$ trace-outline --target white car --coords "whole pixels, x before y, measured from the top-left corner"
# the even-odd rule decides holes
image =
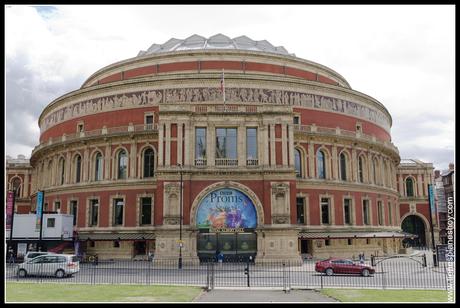
[[[55,253],[51,252],[43,252],[29,251],[24,257],[24,262],[26,262],[38,256],[53,254]]]
[[[17,273],[19,277],[25,277],[29,275],[50,276],[54,276],[58,278],[62,278],[66,276],[70,276],[78,272],[79,272],[79,261],[78,257],[74,255],[62,254],[48,254],[46,255],[38,256],[26,262],[19,264]]]

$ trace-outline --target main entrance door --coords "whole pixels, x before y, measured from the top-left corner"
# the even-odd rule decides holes
[[[222,252],[224,256],[224,262],[246,261],[250,260],[254,261],[257,253],[257,236],[255,232],[245,232],[223,233],[215,233],[203,232],[198,234],[197,246],[198,256],[201,261],[207,261],[215,258],[217,253],[218,252]]]
[[[197,248],[198,256],[202,261],[206,259],[215,258],[218,252],[222,252],[224,256],[224,261],[247,260],[250,256],[254,261],[257,250],[257,237],[254,231],[257,226],[257,213],[254,205],[251,199],[245,194],[237,189],[227,188],[222,188],[210,192],[199,203],[196,215],[196,223],[200,232],[197,239]]]

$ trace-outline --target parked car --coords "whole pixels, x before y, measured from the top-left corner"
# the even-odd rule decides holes
[[[25,277],[29,275],[54,276],[58,278],[62,278],[66,276],[70,276],[78,272],[79,272],[79,261],[78,257],[74,255],[62,254],[48,254],[44,255],[38,256],[26,262],[19,264],[17,273],[19,277]]]
[[[358,264],[352,261],[352,260],[336,258],[330,258],[325,260],[319,261],[315,263],[315,271],[317,272],[324,273],[329,276],[336,274],[359,274],[366,277],[370,275],[375,273],[375,270],[371,267],[367,265],[362,264]]]
[[[26,262],[38,256],[46,255],[51,254],[55,254],[51,252],[42,252],[30,251],[29,253],[28,251],[24,257],[23,263],[24,262]]]

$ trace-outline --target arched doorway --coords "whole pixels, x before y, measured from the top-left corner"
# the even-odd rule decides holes
[[[197,251],[198,257],[202,260],[213,258],[221,251],[224,255],[224,261],[247,260],[250,256],[254,261],[257,251],[257,236],[255,232],[257,225],[257,211],[251,199],[244,193],[239,190],[232,188],[219,188],[206,194],[200,201],[197,207],[196,216],[196,225],[199,231],[197,239]]]
[[[417,235],[419,237],[413,238],[407,238],[403,240],[403,244],[404,244],[410,247],[426,247],[425,226],[423,219],[415,215],[409,215],[403,220],[402,225],[402,230],[408,233]]]

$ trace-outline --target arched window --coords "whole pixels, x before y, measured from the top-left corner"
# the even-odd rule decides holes
[[[364,183],[364,164],[362,156],[359,156],[358,161],[358,176],[359,182]]]
[[[118,155],[118,179],[126,179],[127,177],[128,158],[125,150],[121,150]]]
[[[144,151],[143,159],[144,161],[144,172],[143,174],[144,178],[153,177],[154,175],[154,153],[153,149],[149,148]]]
[[[13,190],[14,191],[16,192],[15,196],[16,198],[20,198],[21,194],[21,179],[17,177],[15,178],[14,178],[11,185]]]
[[[414,182],[412,178],[408,177],[405,182],[406,182],[406,196],[409,197],[414,197]]]
[[[297,178],[301,178],[302,176],[302,167],[301,154],[300,150],[296,149],[295,150],[295,166],[296,176]]]
[[[63,158],[61,158],[59,162],[60,172],[60,185],[63,185],[64,184],[65,174],[65,159]]]
[[[322,179],[326,179],[326,168],[325,155],[323,151],[321,150],[320,149],[317,153],[317,172],[318,178]]]
[[[342,152],[340,155],[340,177],[342,181],[346,181],[347,180],[346,167],[347,162],[346,157],[346,155]]]
[[[374,184],[377,184],[377,164],[376,159],[374,159],[372,160],[373,166],[373,176]]]
[[[101,153],[99,151],[96,155],[95,160],[95,181],[99,181],[102,180],[103,174],[103,158]]]
[[[77,155],[75,159],[75,182],[78,183],[80,182],[81,178],[81,156],[79,155]]]

